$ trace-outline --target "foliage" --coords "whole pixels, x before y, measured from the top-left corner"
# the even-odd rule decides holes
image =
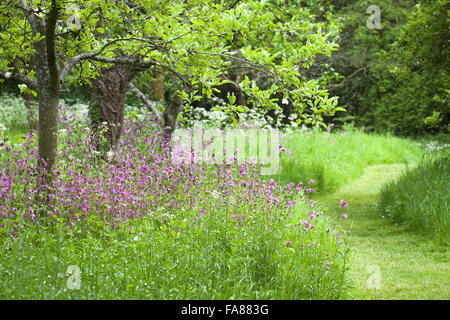
[[[14,97],[15,96],[3,93],[0,97],[0,127],[3,127],[3,132],[9,131],[23,127],[28,121],[28,112],[23,99]]]
[[[448,71],[443,63],[448,60],[448,48],[446,48],[448,34],[445,11],[446,1],[421,1],[420,5],[414,6],[416,2],[407,0],[397,1],[379,1],[375,4],[381,8],[381,28],[371,30],[366,26],[368,1],[346,1],[342,7],[341,2],[335,1],[338,10],[336,14],[344,18],[343,32],[339,42],[339,50],[327,62],[343,78],[327,85],[331,94],[339,96],[341,105],[345,107],[356,125],[377,132],[389,132],[399,135],[417,136],[427,132],[432,133],[447,131],[448,117]],[[426,56],[430,57],[422,69],[419,65]],[[438,52],[437,46],[441,46],[442,51]],[[431,49],[433,53],[424,53]],[[433,42],[430,46],[423,44]],[[438,118],[432,116],[439,113]]]
[[[290,115],[287,120],[282,110],[278,109],[272,111],[272,115],[266,108],[251,108],[244,114],[240,116],[239,122],[238,126],[243,127],[253,126],[266,129],[271,128],[281,130],[289,128],[298,128],[299,126],[296,121],[298,115],[294,114]],[[213,128],[230,129],[236,126],[234,119],[231,115],[219,108],[209,111],[202,108],[188,108],[182,113],[180,121],[180,126],[188,128],[193,127],[196,122],[201,122],[201,125],[206,128]],[[286,119],[289,124],[284,124]]]
[[[144,67],[159,67],[178,79],[179,84],[192,86],[193,91],[184,95],[185,100],[192,101],[204,94],[210,97],[213,93],[212,87],[221,83],[231,60],[238,60],[241,66],[265,74],[270,83],[264,88],[260,88],[253,79],[246,77],[239,85],[249,97],[249,102],[269,108],[278,108],[272,96],[275,92],[280,92],[284,98],[293,101],[298,112],[304,114],[305,121],[320,122],[323,115],[335,114],[336,110],[336,98],[329,98],[327,92],[320,89],[315,81],[302,79],[301,70],[309,67],[319,53],[329,55],[336,46],[334,42],[339,27],[330,12],[323,13],[318,17],[313,13],[315,5],[303,5],[300,1],[288,3],[281,1],[240,1],[232,5],[227,1],[134,1],[130,2],[64,1],[33,1],[27,7],[22,1],[16,0],[3,5],[1,19],[2,25],[2,40],[0,67],[3,76],[24,79],[28,77],[29,83],[37,79],[30,60],[36,53],[35,44],[46,35],[41,34],[27,22],[25,13],[36,8],[39,13],[31,14],[33,19],[44,19],[53,7],[58,9],[56,36],[56,51],[61,67],[60,78],[84,83],[97,76],[99,67],[109,63],[132,63]],[[234,57],[235,50],[240,50],[242,58]]]
[[[396,67],[405,69],[405,67],[412,71],[421,70],[430,70],[448,74],[449,70],[449,62],[450,54],[448,26],[449,26],[448,15],[450,8],[450,2],[447,0],[423,0],[416,4],[409,18],[408,23],[403,26],[392,47],[392,55],[401,64]]]

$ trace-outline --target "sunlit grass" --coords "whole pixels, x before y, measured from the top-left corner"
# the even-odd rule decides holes
[[[312,179],[318,183],[317,191],[324,192],[331,192],[336,190],[347,182],[362,175],[365,167],[378,164],[413,163],[417,162],[425,151],[412,140],[399,138],[388,135],[377,135],[369,134],[353,129],[339,132],[325,132],[317,130],[302,133],[298,132],[290,133],[286,138],[286,146],[288,151],[283,153],[281,160],[282,170],[277,176],[281,181],[308,181]]]
[[[335,193],[315,197],[321,204],[330,208],[328,212],[331,216],[340,217],[343,211],[338,204],[339,199],[345,199],[349,204],[345,211],[349,217],[341,221],[343,228],[349,232],[350,249],[350,268],[346,283],[351,289],[345,299],[449,299],[450,273],[450,257],[448,247],[429,237],[410,230],[402,224],[398,224],[381,215],[378,205],[378,194],[383,185],[389,181],[395,181],[406,169],[406,165],[380,165],[367,168],[360,178],[346,185]],[[375,280],[379,270],[379,288],[371,280]]]

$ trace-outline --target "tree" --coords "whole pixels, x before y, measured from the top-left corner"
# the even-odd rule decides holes
[[[369,29],[366,24],[369,17],[366,11],[370,3],[362,0],[344,1],[332,0],[338,9],[337,14],[344,19],[344,25],[339,42],[339,49],[328,59],[320,59],[330,65],[341,76],[327,82],[326,86],[332,95],[340,96],[340,102],[348,111],[339,121],[354,121],[356,125],[366,129],[381,132],[389,131],[401,135],[415,135],[446,129],[443,125],[448,115],[448,79],[448,26],[446,14],[448,7],[448,1],[421,1],[407,0],[396,1],[388,0],[381,0],[376,3],[381,9],[381,29]],[[442,123],[438,126],[426,124],[431,122],[425,118],[439,114]]]
[[[405,81],[410,81],[418,78],[423,79],[422,88],[425,83],[429,84],[427,88],[428,94],[420,101],[423,105],[426,100],[426,108],[421,113],[420,125],[429,131],[450,131],[449,121],[450,117],[450,76],[449,72],[450,48],[449,43],[450,39],[448,14],[450,10],[450,2],[446,0],[433,1],[429,0],[424,0],[416,4],[408,21],[401,29],[390,51],[385,53],[387,61],[391,63],[391,72]]]
[[[306,110],[312,110],[304,119],[312,122],[321,121],[322,114],[333,114],[337,109],[337,98],[328,98],[328,93],[319,87],[317,81],[305,81],[301,74],[301,70],[309,67],[319,53],[329,54],[337,46],[333,41],[337,31],[331,16],[327,16],[333,32],[328,32],[302,1],[201,1],[157,1],[137,0],[104,2],[100,1],[26,0],[2,0],[0,18],[0,75],[4,78],[14,78],[25,84],[37,94],[39,107],[39,165],[50,173],[56,164],[57,148],[57,121],[60,87],[65,82],[89,82],[99,76],[101,70],[110,70],[111,66],[121,65],[131,72],[126,81],[131,78],[132,73],[153,67],[159,68],[178,80],[181,88],[190,87],[189,92],[179,92],[175,95],[188,102],[198,99],[198,93],[211,96],[214,87],[223,83],[223,75],[231,59],[239,61],[242,66],[264,74],[272,80],[267,88],[262,89],[248,76],[238,86],[253,102],[269,108],[277,107],[273,94],[279,92],[294,104],[298,112],[304,114]],[[238,42],[243,58],[234,57],[232,44]]]

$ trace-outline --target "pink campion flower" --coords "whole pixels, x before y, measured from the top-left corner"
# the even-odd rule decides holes
[[[309,193],[311,193],[315,191],[311,188],[309,188],[305,191]]]
[[[314,180],[311,179],[309,182],[309,185],[311,185],[315,183]]]
[[[348,216],[347,214],[342,214],[342,218],[346,219]]]
[[[142,173],[146,173],[148,169],[148,166],[144,164],[145,165],[143,165],[139,167],[138,166],[138,170],[142,172]]]
[[[341,208],[341,209],[348,206],[348,203],[343,199],[340,200]]]
[[[286,246],[289,247],[291,246],[292,242],[293,241],[287,241]]]
[[[233,214],[229,217],[232,219],[236,218],[236,214]]]

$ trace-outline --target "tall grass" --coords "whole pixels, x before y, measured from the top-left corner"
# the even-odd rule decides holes
[[[331,192],[336,190],[347,182],[362,175],[365,167],[377,164],[412,163],[418,162],[424,150],[411,140],[387,135],[374,135],[350,128],[344,131],[334,133],[331,126],[327,132],[317,130],[291,132],[286,135],[285,143],[287,151],[282,153],[281,163],[283,169],[276,177],[282,181],[303,181],[312,179],[317,182],[316,191],[323,192]]]
[[[390,182],[384,186],[381,192],[379,201],[380,205],[381,214],[391,218],[396,222],[403,223],[413,230],[421,233],[428,234],[442,243],[446,244],[450,244],[450,158],[448,154],[446,155],[440,155],[436,158],[428,156],[423,159],[418,166],[407,170],[398,180]]]

